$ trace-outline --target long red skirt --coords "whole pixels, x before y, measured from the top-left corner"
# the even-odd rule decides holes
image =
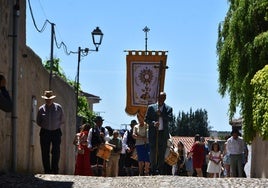
[[[90,161],[90,153],[89,148],[85,147],[83,147],[84,151],[84,154],[80,154],[78,153],[76,158],[75,173],[73,174],[77,175],[88,176],[92,176],[92,171]]]

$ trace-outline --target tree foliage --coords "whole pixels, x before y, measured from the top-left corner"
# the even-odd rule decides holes
[[[267,83],[268,77],[268,66],[267,64],[264,68],[256,73],[251,82],[252,85],[254,89],[253,90],[253,128],[258,132],[260,136],[267,140],[268,138],[268,81]]]
[[[169,122],[169,131],[172,136],[174,136],[174,134],[175,134],[177,130],[176,119],[175,115],[173,113],[173,117],[171,122]]]
[[[91,110],[90,112],[87,99],[85,96],[79,95],[78,98],[78,116],[82,118],[82,122],[85,123],[89,123],[93,126],[95,115]],[[80,94],[81,92],[80,84],[77,87],[77,84],[76,82],[69,79],[68,79],[63,71],[63,70],[59,64],[61,59],[57,58],[53,60],[52,67],[50,61],[48,61],[44,62],[44,67],[50,72],[51,67],[52,69],[52,73],[53,75],[57,75],[60,77],[70,85],[74,88],[78,87],[78,91]]]
[[[243,125],[244,139],[249,142],[253,139],[257,131],[253,126],[253,110],[252,106],[253,96],[253,89],[251,84],[251,81],[256,72],[261,69],[267,64],[268,54],[268,33],[267,35],[268,27],[268,0],[229,0],[230,6],[224,21],[219,26],[217,48],[217,53],[219,58],[218,62],[219,80],[219,92],[223,97],[227,92],[230,96],[229,113],[230,121],[236,112],[236,108],[239,106],[242,110],[240,112],[243,118]]]
[[[53,75],[57,75],[63,79],[63,80],[67,81],[69,79],[67,79],[65,74],[63,70],[60,66],[59,63],[60,63],[60,59],[59,58],[55,58],[54,60],[53,58],[53,62],[51,65],[50,60],[44,62],[44,65],[45,69],[49,71],[49,73],[51,69],[52,71],[52,73]]]
[[[195,134],[199,134],[202,136],[209,136],[209,129],[210,129],[208,125],[208,115],[206,110],[198,109],[194,112],[193,111],[191,108],[189,113],[188,111],[187,113],[183,111],[178,113],[175,124],[176,124],[176,129],[173,129],[172,135],[179,136],[195,136]]]
[[[83,121],[81,122],[85,123],[89,123],[91,125],[95,124],[94,123],[95,114],[91,111],[90,112],[89,107],[87,99],[85,96],[79,96],[78,99],[78,116],[82,118]]]

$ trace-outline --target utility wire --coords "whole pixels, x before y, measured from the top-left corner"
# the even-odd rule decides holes
[[[40,33],[42,33],[45,29],[47,25],[47,23],[48,23],[55,26],[55,24],[51,22],[47,19],[45,21],[41,29],[39,29],[36,23],[33,13],[31,4],[30,0],[28,0],[28,4],[30,11],[31,16],[35,29]],[[64,51],[66,55],[75,54],[73,53],[77,54],[79,52],[70,51],[69,52],[68,47],[63,41],[59,43],[57,40],[56,34],[54,30],[53,33],[52,33],[54,37],[53,39],[55,42],[57,48],[59,49],[63,48]],[[86,52],[82,51],[81,55],[82,57],[87,55],[88,52]]]
[[[34,26],[35,27],[37,31],[41,33],[45,30],[47,23],[51,23],[50,24],[52,23],[50,21],[46,19],[46,20],[43,25],[41,29],[39,29],[34,18],[34,17],[31,5],[30,0],[28,0],[29,9],[30,9],[31,16]]]
[[[63,42],[58,43],[55,32],[53,34],[55,43],[57,48],[60,49],[62,46],[63,48],[63,49],[66,55],[68,55],[72,54],[72,51],[68,51],[68,49],[67,45]]]

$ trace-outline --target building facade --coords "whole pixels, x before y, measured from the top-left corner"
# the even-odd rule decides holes
[[[11,114],[0,110],[0,163],[0,172],[8,172],[13,171],[23,173],[43,173],[40,145],[39,142],[39,128],[36,124],[35,120],[38,107],[45,102],[41,97],[45,90],[49,90],[49,72],[42,66],[42,61],[35,52],[26,45],[26,0],[17,1],[13,0],[0,0],[0,52],[0,71],[7,79],[7,88],[15,105]],[[75,132],[76,114],[75,110],[76,100],[74,89],[57,76],[53,76],[51,83],[51,88],[56,95],[55,101],[61,104],[64,110],[66,123],[62,130],[63,134],[62,138],[60,164],[60,174],[74,174],[75,152],[72,142]],[[16,6],[16,2],[21,4]]]

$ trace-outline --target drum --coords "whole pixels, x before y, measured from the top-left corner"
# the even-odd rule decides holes
[[[175,152],[173,148],[170,148],[169,151],[170,152],[166,155],[165,160],[166,163],[171,166],[176,164],[179,158],[179,153]]]
[[[98,149],[96,156],[97,156],[107,161],[109,160],[111,153],[111,152],[113,149],[113,147],[111,145],[107,144],[101,144]]]

